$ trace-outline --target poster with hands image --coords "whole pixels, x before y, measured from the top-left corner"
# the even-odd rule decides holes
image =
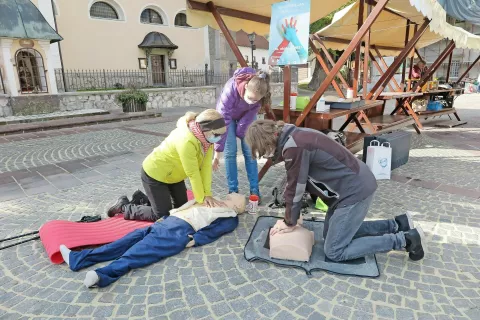
[[[290,0],[273,4],[270,29],[269,48],[269,65],[274,66],[295,65],[308,63],[308,57],[309,29],[310,21],[310,0]]]

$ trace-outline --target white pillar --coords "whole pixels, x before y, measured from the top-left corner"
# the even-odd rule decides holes
[[[3,60],[4,69],[3,78],[8,94],[12,96],[18,96],[18,91],[16,79],[16,73],[13,65],[15,62],[13,57],[12,59],[11,51],[13,40],[1,38],[0,43],[1,56]]]
[[[39,44],[42,48],[45,54],[45,56],[47,60],[46,70],[48,79],[49,79],[49,93],[53,94],[57,94],[58,92],[55,74],[53,54],[52,55],[53,50],[51,50],[51,45],[49,41],[38,41]]]

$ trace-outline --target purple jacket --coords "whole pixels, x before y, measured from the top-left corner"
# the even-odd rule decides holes
[[[236,120],[237,124],[236,131],[236,136],[244,139],[247,129],[254,120],[261,106],[261,102],[250,105],[242,99],[244,98],[239,95],[235,81],[235,77],[238,75],[247,73],[254,74],[257,72],[254,69],[247,67],[236,70],[232,78],[230,78],[224,87],[216,105],[216,110],[223,115],[228,130],[231,122]],[[219,152],[223,152],[228,131],[223,135],[221,140],[215,144],[215,150]]]

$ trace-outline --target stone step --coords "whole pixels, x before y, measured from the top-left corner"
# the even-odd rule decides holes
[[[23,133],[68,128],[79,126],[92,125],[110,122],[114,122],[134,120],[158,117],[162,117],[161,113],[152,111],[129,113],[124,113],[120,111],[112,111],[111,113],[105,114],[85,116],[77,116],[77,117],[43,121],[39,122],[0,125],[0,136],[3,135],[19,134]]]
[[[12,116],[4,117],[0,118],[0,125],[4,125],[24,123],[40,122],[43,121],[64,119],[69,118],[89,116],[100,115],[105,115],[110,113],[109,111],[101,109],[85,109],[87,110],[65,111],[61,111],[44,114],[33,115],[17,116]]]

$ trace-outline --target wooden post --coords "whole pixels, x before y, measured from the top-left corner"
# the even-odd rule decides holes
[[[369,68],[368,61],[369,63],[370,43],[370,30],[368,30],[364,40],[365,45],[364,48],[364,54],[363,75],[363,98],[366,99],[368,91],[367,92],[368,82],[368,74]],[[371,12],[371,5],[372,4],[368,3],[367,8],[367,14],[368,16]]]
[[[414,58],[416,49],[414,48],[411,53],[410,62],[409,75],[409,79],[410,81],[412,77],[413,67]],[[409,80],[408,83],[407,91],[410,91],[411,89],[411,83]],[[414,30],[414,34],[416,33],[418,29],[418,25],[416,24],[415,23]]]
[[[449,59],[447,67],[446,84],[447,83],[449,82],[450,74],[451,64],[453,56],[453,50],[452,53],[450,53]]]
[[[319,99],[324,93],[341,68],[353,51],[359,44],[366,33],[371,27],[380,14],[387,4],[389,0],[379,0],[377,4],[372,11],[372,12],[367,18],[361,28],[357,32],[350,43],[344,51],[344,52],[340,57],[337,62],[333,67],[331,71],[324,80],[306,107],[297,119],[295,125],[300,126],[303,122],[308,114]]]
[[[445,49],[435,61],[428,69],[423,76],[416,84],[413,90],[418,92],[421,88],[428,80],[438,68],[451,52],[453,52],[454,48],[455,48],[455,44],[453,40],[452,39]]]
[[[406,77],[406,66],[408,55],[407,57],[404,61],[402,67],[402,78],[401,82],[403,86],[402,90],[400,91],[405,91],[406,89],[405,81]],[[410,31],[410,20],[407,19],[405,39],[405,46],[408,44]]]
[[[313,35],[314,38],[319,44],[327,59],[331,65],[332,67],[336,64],[335,63],[330,53],[323,42],[317,34]],[[346,81],[341,73],[339,72],[336,76],[338,77],[346,89],[349,87]]]
[[[213,2],[212,3],[211,1],[207,3],[207,6],[214,17],[230,47],[235,55],[238,61],[242,67],[246,67],[248,66],[243,56],[235,42],[228,29],[224,21]]]
[[[380,75],[381,77],[384,73],[380,66],[371,52],[369,52],[370,58],[372,62],[376,68]],[[396,91],[395,90],[390,83],[389,81],[387,84],[388,85],[390,90],[392,91]]]
[[[326,63],[322,57],[319,51],[316,47],[312,39],[310,37],[309,42],[310,46],[313,52],[316,56],[316,57],[325,73],[328,74],[330,71]],[[335,79],[332,82],[332,84],[337,93],[341,98],[345,98],[345,96],[341,89],[338,85]]]
[[[357,97],[358,93],[358,83],[360,72],[360,66],[361,46],[362,48],[361,41],[356,48],[355,59],[355,66],[353,84],[353,93],[354,97]],[[359,0],[359,11],[358,15],[357,32],[361,27],[363,23],[363,19],[364,9],[365,0]]]
[[[455,84],[456,85],[463,80],[463,79],[473,67],[480,59],[480,54],[475,60],[466,70],[459,78]]]
[[[379,60],[382,64],[386,71],[389,68],[386,62],[378,49],[375,45],[372,45],[373,50],[374,49]],[[396,88],[397,89],[392,91],[400,91],[400,86],[396,80],[394,76],[393,76],[390,81],[386,82],[388,83],[392,82]],[[385,72],[382,72],[382,76],[384,73]]]
[[[370,92],[367,97],[369,99],[373,97],[373,100],[375,100],[385,87],[387,82],[392,78],[402,62],[424,33],[426,30],[431,20],[425,19],[425,21],[416,33],[397,57],[392,64],[386,71],[384,75],[379,80],[375,85]]]
[[[290,123],[290,107],[291,85],[291,67],[288,65],[286,65],[283,70],[284,90],[284,98],[283,117],[283,121],[286,123]]]

